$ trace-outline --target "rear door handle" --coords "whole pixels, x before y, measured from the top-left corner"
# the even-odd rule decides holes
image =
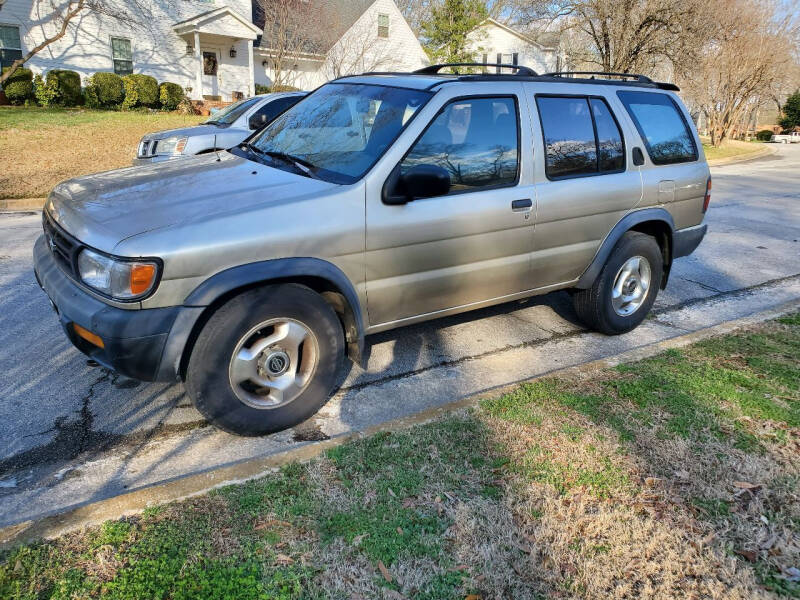
[[[513,211],[525,211],[531,209],[533,204],[531,199],[520,199],[512,201],[511,206]]]

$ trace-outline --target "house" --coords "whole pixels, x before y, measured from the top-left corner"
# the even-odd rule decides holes
[[[255,94],[255,83],[271,84],[273,73],[268,69],[275,45],[263,31],[263,14],[259,25],[259,4],[254,0],[114,0],[120,7],[117,17],[86,11],[74,19],[66,35],[34,55],[25,65],[37,74],[57,68],[77,71],[85,81],[94,72],[109,71],[119,74],[142,73],[182,85],[190,98],[227,101]],[[417,68],[426,64],[425,54],[393,0],[296,0],[299,7],[311,7],[318,20],[313,24],[316,31],[325,33],[310,50],[295,53],[282,61],[296,87],[312,89],[335,75],[379,68],[388,70]],[[0,0],[0,63],[5,67],[38,44],[55,29],[49,14],[51,2],[42,0]]]
[[[264,35],[256,42],[254,52],[256,83],[263,85],[278,83],[304,89],[312,89],[333,78],[348,74],[372,71],[411,71],[429,64],[428,56],[393,0],[302,0],[306,6],[298,17],[303,23],[274,23],[276,15],[264,15],[262,3],[253,0],[254,22],[264,30]],[[275,40],[284,40],[281,48],[276,47]],[[292,27],[297,30],[286,33]]]
[[[477,61],[486,64],[496,63],[522,65],[529,67],[539,73],[551,72],[560,70],[562,61],[559,52],[557,39],[545,41],[538,41],[493,19],[489,18],[467,35],[468,44],[467,48],[477,57]]]

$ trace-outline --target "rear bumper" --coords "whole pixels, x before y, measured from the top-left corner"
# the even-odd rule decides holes
[[[707,233],[707,223],[693,227],[673,231],[673,258],[678,258],[686,256],[695,251]]]
[[[44,237],[40,235],[34,246],[34,270],[38,282],[50,299],[67,336],[76,348],[102,365],[129,377],[145,381],[173,381],[179,378],[179,366],[185,344],[203,308],[178,306],[153,309],[124,309],[109,305],[91,296],[62,271],[51,254]],[[75,334],[74,323],[97,335],[103,340],[104,348],[99,348]]]

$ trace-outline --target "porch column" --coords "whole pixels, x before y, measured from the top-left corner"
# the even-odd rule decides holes
[[[195,55],[197,67],[194,98],[202,101],[202,86],[203,64],[203,60],[200,45],[199,32],[195,31],[194,34],[194,43]]]
[[[253,40],[247,40],[248,61],[249,73],[249,86],[248,95],[251,96],[255,95],[254,86],[254,74],[253,51]]]

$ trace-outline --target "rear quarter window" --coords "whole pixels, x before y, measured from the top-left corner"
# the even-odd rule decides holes
[[[698,159],[698,152],[689,126],[674,100],[666,94],[632,91],[618,91],[617,94],[631,117],[646,146],[649,156],[654,164],[661,165],[693,161]]]

